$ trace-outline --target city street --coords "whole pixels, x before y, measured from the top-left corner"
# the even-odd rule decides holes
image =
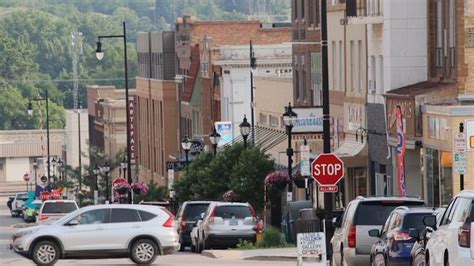
[[[174,265],[190,265],[191,263],[195,266],[216,265],[236,266],[247,265],[271,265],[278,266],[295,265],[295,262],[258,261],[229,259],[219,259],[211,258],[192,253],[188,251],[157,258],[154,265],[158,265],[169,266]],[[23,224],[23,220],[20,218],[11,218],[6,202],[9,196],[4,195],[0,195],[0,265],[13,265],[17,266],[24,265],[34,265],[33,262],[26,259],[16,254],[8,249],[9,241],[10,238],[16,229],[12,227],[16,224]],[[130,260],[126,259],[104,259],[100,260],[60,260],[56,265],[95,265],[99,264],[110,265],[117,265],[132,264]]]

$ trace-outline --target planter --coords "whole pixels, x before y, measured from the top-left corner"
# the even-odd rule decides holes
[[[127,194],[128,190],[127,188],[123,187],[118,187],[120,188],[116,188],[115,191],[116,193],[121,194]]]
[[[285,189],[285,188],[287,184],[288,183],[282,182],[275,182],[277,183],[273,183],[272,186],[274,188],[278,190],[282,190]]]

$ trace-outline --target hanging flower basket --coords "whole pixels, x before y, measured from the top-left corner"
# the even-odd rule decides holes
[[[147,194],[149,189],[147,185],[145,183],[135,182],[134,184],[133,182],[131,187],[134,193],[136,194],[143,195]]]
[[[113,188],[114,192],[120,195],[127,194],[130,189],[130,185],[127,183],[115,183],[113,186]]]
[[[284,171],[274,171],[266,176],[265,180],[265,184],[266,186],[270,186],[278,190],[283,190],[290,181],[288,174]]]
[[[228,190],[230,191],[225,192],[222,197],[224,202],[232,202],[237,201],[238,197],[236,193],[232,190]]]

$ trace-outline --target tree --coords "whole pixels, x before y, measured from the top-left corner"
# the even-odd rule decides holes
[[[263,208],[264,178],[274,167],[274,163],[272,159],[257,147],[249,147],[246,150],[242,144],[238,143],[221,150],[215,158],[209,153],[204,153],[198,156],[190,165],[186,167],[182,176],[175,182],[174,187],[178,201],[181,202],[188,200],[220,200],[225,192],[232,190],[236,193],[240,200],[249,202],[258,212]]]

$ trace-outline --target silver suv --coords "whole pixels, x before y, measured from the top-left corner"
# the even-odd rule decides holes
[[[197,241],[198,245],[196,248],[197,252],[207,249],[218,247],[231,247],[237,245],[241,241],[245,241],[255,243],[256,239],[257,218],[253,209],[249,203],[240,203],[221,202],[217,203],[211,203],[206,213],[202,215],[202,219],[197,222]]]
[[[401,197],[371,197],[369,198],[359,197],[349,203],[347,208],[341,220],[335,221],[334,226],[336,229],[333,238],[331,239],[332,257],[332,265],[370,265],[370,254],[372,246],[377,240],[369,236],[368,232],[373,229],[380,230],[391,212],[398,206],[424,206],[425,202],[419,198]]]

